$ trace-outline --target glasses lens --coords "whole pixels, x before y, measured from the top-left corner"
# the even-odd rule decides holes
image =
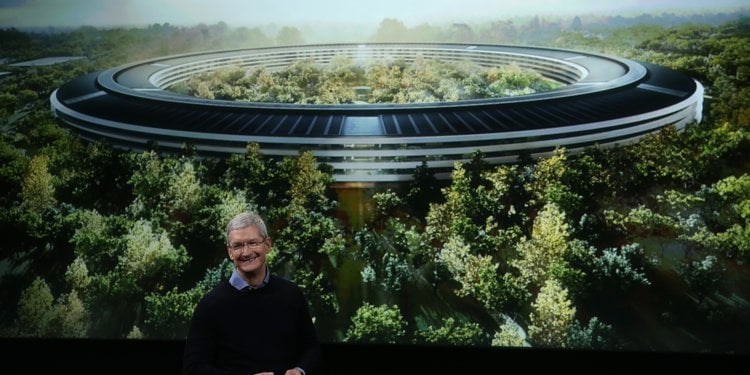
[[[253,241],[241,243],[238,243],[230,244],[230,248],[234,251],[240,251],[247,247],[252,249],[256,249],[262,246],[264,241],[260,240],[262,241]]]

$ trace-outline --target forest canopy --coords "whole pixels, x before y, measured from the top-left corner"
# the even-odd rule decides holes
[[[9,62],[54,55],[87,56],[59,65],[22,68],[2,65],[9,74],[0,79],[0,232],[0,335],[7,337],[65,337],[183,339],[196,301],[232,271],[224,249],[223,226],[238,210],[257,209],[267,218],[275,249],[269,258],[272,271],[293,279],[305,292],[323,342],[517,346],[739,353],[750,353],[747,338],[750,333],[750,163],[750,19],[719,24],[648,25],[587,29],[585,21],[574,28],[558,28],[537,18],[524,25],[500,21],[480,27],[437,30],[457,41],[494,43],[527,41],[534,35],[538,44],[602,53],[667,66],[696,78],[707,88],[703,121],[678,132],[673,126],[643,137],[639,143],[613,148],[591,147],[575,155],[561,148],[547,159],[523,158],[509,165],[489,165],[479,149],[454,166],[450,180],[438,180],[425,165],[415,168],[412,182],[351,191],[334,184],[330,166],[317,162],[313,153],[273,158],[252,142],[243,153],[224,158],[199,158],[188,143],[179,155],[160,154],[158,143],[141,152],[120,150],[100,141],[81,139],[57,122],[49,108],[50,92],[76,77],[140,59],[213,48],[243,48],[284,43],[255,29],[230,28],[223,24],[184,28],[157,24],[147,28],[101,30],[85,27],[57,34],[0,31],[0,48]],[[236,82],[271,72],[218,71]],[[221,98],[221,86],[205,91]],[[296,69],[315,69],[303,61]],[[294,99],[294,89],[281,92]]]
[[[360,65],[345,56],[335,56],[328,65],[317,64],[313,59],[299,60],[284,68],[277,70],[270,70],[261,66],[246,70],[241,67],[231,67],[194,75],[189,80],[173,85],[171,89],[178,92],[203,98],[239,101],[301,104],[402,103],[428,103],[504,97],[546,92],[562,85],[532,70],[522,69],[516,65],[486,68],[471,62],[449,62],[418,57],[412,62],[401,59],[394,61],[374,61]]]

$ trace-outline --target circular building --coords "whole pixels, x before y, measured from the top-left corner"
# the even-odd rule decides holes
[[[156,142],[161,152],[176,152],[189,143],[202,155],[214,156],[246,152],[247,143],[258,143],[262,154],[277,157],[296,155],[302,150],[311,150],[317,160],[332,165],[337,182],[407,181],[411,179],[415,168],[425,162],[441,178],[448,177],[455,162],[466,162],[475,150],[481,150],[490,164],[516,162],[520,154],[535,157],[548,155],[559,146],[573,152],[595,144],[606,147],[634,142],[644,135],[668,126],[684,127],[701,119],[703,87],[692,78],[664,67],[622,59],[568,50],[511,46],[451,44],[334,44],[252,49],[199,53],[166,57],[130,64],[79,77],[53,92],[50,99],[54,114],[84,138],[91,140],[104,139],[121,148],[141,150]],[[564,85],[548,92],[511,97],[419,104],[375,104],[305,105],[209,100],[183,95],[166,89],[172,85],[189,79],[191,75],[232,66],[281,69],[301,59],[311,59],[320,64],[328,64],[336,56],[348,57],[354,61],[435,59],[443,61],[469,61],[484,67],[499,67],[513,65],[533,70]]]

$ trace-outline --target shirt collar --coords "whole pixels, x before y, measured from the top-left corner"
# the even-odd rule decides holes
[[[250,289],[250,290],[259,289],[267,285],[270,279],[270,273],[268,268],[266,265],[265,270],[265,276],[262,282],[256,287],[252,286],[245,281],[239,274],[236,268],[234,269],[232,274],[229,280],[229,282],[235,289],[239,290]]]

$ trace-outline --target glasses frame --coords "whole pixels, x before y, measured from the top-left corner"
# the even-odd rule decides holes
[[[258,240],[242,242],[227,244],[227,248],[234,252],[239,252],[243,251],[248,248],[254,250],[261,248],[266,242],[267,238],[263,238],[262,240]]]

